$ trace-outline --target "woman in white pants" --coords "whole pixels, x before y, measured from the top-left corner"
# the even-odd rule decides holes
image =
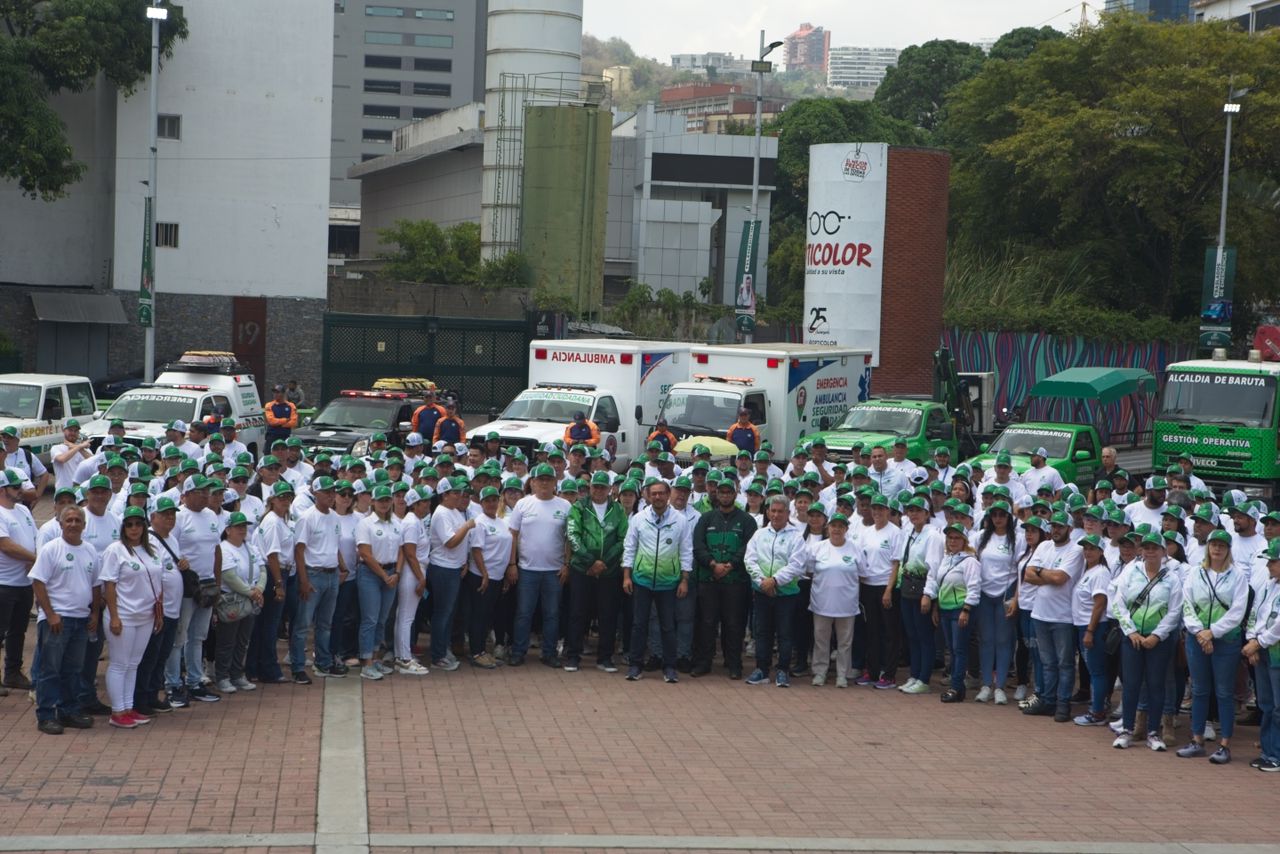
[[[148,538],[146,512],[140,507],[128,507],[123,514],[120,540],[112,543],[103,553],[101,572],[109,623],[105,637],[109,653],[106,683],[112,710],[109,725],[121,728],[134,728],[153,719],[134,711],[137,670],[152,634],[163,628],[161,565],[155,550]]]
[[[424,484],[406,491],[404,501],[408,512],[403,520],[403,560],[409,571],[401,571],[397,589],[396,622],[394,635],[396,672],[405,675],[428,675],[428,668],[415,659],[412,653],[412,629],[419,605],[426,591],[426,567],[429,561],[430,549],[429,525],[432,489]]]

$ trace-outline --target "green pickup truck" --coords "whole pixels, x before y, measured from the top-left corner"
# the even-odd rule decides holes
[[[1009,425],[989,446],[983,446],[982,454],[965,461],[970,464],[978,461],[986,472],[991,469],[999,452],[1008,451],[1015,473],[1020,475],[1031,467],[1030,454],[1041,447],[1045,448],[1047,465],[1058,470],[1064,483],[1074,483],[1086,493],[1096,483],[1096,474],[1100,470],[1102,442],[1095,428],[1087,425],[1052,422],[1023,422]]]
[[[907,457],[918,464],[931,457],[935,447],[942,446],[949,448],[953,460],[958,458],[958,449],[954,426],[944,405],[934,400],[905,398],[877,398],[852,406],[836,425],[807,437],[811,440],[820,437],[825,441],[831,458],[841,462],[851,459],[850,450],[856,442],[864,447],[882,445],[889,449],[899,439],[905,438],[908,446]]]

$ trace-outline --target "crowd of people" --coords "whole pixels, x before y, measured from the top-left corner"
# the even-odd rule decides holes
[[[166,712],[278,683],[311,684],[313,678],[424,676],[430,672],[524,666],[534,652],[542,665],[575,673],[590,653],[596,669],[635,681],[652,672],[668,683],[718,674],[753,685],[791,686],[793,678],[921,695],[934,692],[934,672],[942,667],[941,702],[1018,703],[1023,713],[1111,731],[1112,745],[1165,751],[1175,743],[1178,713],[1189,710],[1189,733],[1177,756],[1230,762],[1238,716],[1257,712],[1260,744],[1251,766],[1280,771],[1280,514],[1234,490],[1217,497],[1195,474],[1190,456],[1138,484],[1104,452],[1104,469],[1088,491],[1063,481],[1040,448],[1022,474],[1003,453],[989,470],[953,463],[944,447],[922,463],[906,459],[906,446],[855,448],[848,463],[834,463],[820,439],[780,454],[740,427],[734,459],[718,467],[704,445],[678,466],[665,425],[657,425],[644,456],[619,473],[590,425],[571,424],[562,440],[524,453],[491,433],[457,445],[411,433],[399,448],[375,434],[364,457],[306,454],[297,438],[278,438],[259,460],[240,443],[230,418],[197,444],[181,421],[170,423],[165,442],[127,443],[118,424],[94,451],[71,420],[52,452],[54,516],[38,528],[30,511],[49,474],[6,440],[0,495],[0,615],[6,687],[33,691],[38,729],[47,734],[92,726],[96,714],[118,728],[137,728]],[[27,679],[24,642],[33,605],[39,621]]]

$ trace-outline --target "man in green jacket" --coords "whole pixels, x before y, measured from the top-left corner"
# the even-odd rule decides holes
[[[699,616],[695,633],[693,677],[710,674],[717,630],[721,629],[723,655],[731,679],[742,679],[742,652],[751,587],[744,561],[747,545],[757,528],[755,520],[736,505],[737,489],[732,480],[722,479],[716,486],[714,508],[703,515],[694,530],[693,545]]]
[[[580,668],[584,637],[593,604],[599,622],[599,641],[597,649],[597,669],[610,673],[619,670],[613,660],[618,616],[622,600],[621,562],[628,523],[627,513],[620,503],[610,499],[610,478],[607,472],[598,471],[591,476],[588,494],[576,502],[570,510],[566,533],[570,548],[569,617],[565,642],[565,671],[576,672]]]

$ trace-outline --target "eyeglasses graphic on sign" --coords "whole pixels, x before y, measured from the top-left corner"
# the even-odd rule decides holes
[[[833,210],[825,213],[814,211],[809,215],[809,231],[810,235],[816,235],[820,232],[830,235],[838,234],[843,220],[852,218]]]

